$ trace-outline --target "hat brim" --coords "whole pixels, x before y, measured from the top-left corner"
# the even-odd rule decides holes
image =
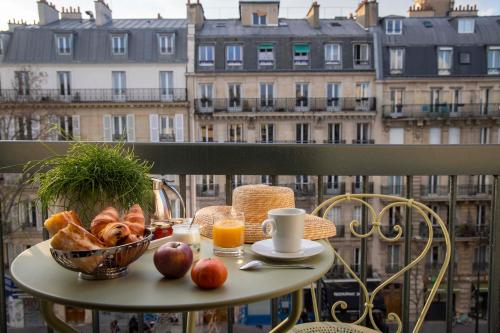
[[[306,213],[304,229],[304,238],[311,240],[325,239],[336,235],[336,229],[334,223],[328,220],[308,214]],[[212,238],[212,229],[214,217],[218,215],[230,214],[232,206],[210,206],[201,209],[196,212],[195,219],[195,223],[200,225],[200,234],[206,237]],[[259,223],[253,223],[246,221],[245,224],[245,243],[253,243],[268,238],[262,231],[261,224]]]

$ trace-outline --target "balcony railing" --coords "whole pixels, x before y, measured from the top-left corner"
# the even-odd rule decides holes
[[[290,188],[294,190],[296,196],[300,197],[304,197],[309,196],[307,197],[314,196],[315,194],[315,185],[317,184],[311,183],[295,183],[293,184],[288,184],[282,185]]]
[[[375,140],[371,139],[353,139],[352,142],[352,144],[375,144]]]
[[[422,185],[420,188],[420,195],[423,197],[443,197],[448,196],[449,192],[449,186],[445,185],[441,185],[433,186]]]
[[[327,195],[336,195],[345,193],[346,191],[345,192],[346,187],[345,182],[335,183],[330,183],[326,182],[324,185],[324,194]]]
[[[16,89],[4,89],[0,90],[0,102],[33,103],[51,103],[55,102],[60,103],[81,103],[124,102],[183,102],[187,101],[187,94],[186,89],[182,88],[160,89],[162,88],[126,88],[124,89],[72,89],[63,93],[58,89],[33,89],[21,92]]]
[[[271,99],[249,98],[201,98],[195,100],[195,109],[197,113],[240,112],[304,112],[308,111],[313,112],[376,112],[376,98],[351,98],[347,97],[343,98],[316,98],[298,97],[296,98],[277,98]]]
[[[383,118],[387,119],[426,118],[465,118],[478,117],[483,118],[500,117],[500,104],[453,104],[444,103],[440,104],[416,104],[410,105],[406,104],[402,105],[383,105]]]
[[[329,140],[324,140],[323,143],[328,144],[346,144],[346,140],[341,139],[343,140],[327,139]]]
[[[385,272],[389,274],[395,273],[402,269],[403,266],[401,264],[397,263],[388,263],[390,264],[386,264],[385,268]]]
[[[459,185],[458,188],[458,195],[461,196],[478,196],[485,195],[483,196],[491,195],[492,191],[492,187],[493,186],[484,184],[485,185],[472,184],[474,185],[468,184],[470,185],[463,184],[465,185]]]
[[[357,183],[353,182],[351,185],[351,193],[357,194],[362,193],[364,193],[364,185],[361,183]],[[368,191],[366,192],[373,193],[374,189],[374,184],[373,182],[369,182],[368,185]]]
[[[491,201],[492,217],[490,223],[491,229],[488,235],[490,244],[500,244],[500,196],[500,159],[491,156],[500,156],[500,145],[456,145],[452,146],[436,145],[351,145],[267,145],[245,144],[240,145],[173,143],[166,144],[136,143],[125,145],[132,148],[137,156],[153,163],[152,174],[179,175],[180,193],[186,199],[190,188],[203,195],[211,185],[198,185],[189,183],[193,175],[213,174],[218,175],[272,175],[277,184],[282,175],[313,175],[320,179],[328,175],[364,175],[362,184],[370,184],[371,177],[397,175],[407,177],[407,184],[413,184],[415,177],[423,175],[450,175],[449,213],[447,215],[447,226],[453,230],[458,219],[455,197],[458,191],[457,182],[458,177],[481,174],[493,176]],[[68,143],[64,142],[0,142],[0,171],[14,173],[23,172],[23,166],[27,161],[42,160],[55,154],[64,155],[68,148]],[[488,278],[488,319],[487,324],[489,333],[500,332],[500,257],[497,250],[492,250],[489,257]],[[453,300],[453,292],[456,282],[455,265],[451,265],[447,272],[446,294],[441,300],[448,305],[446,311],[446,331],[452,332],[452,320],[454,315]],[[410,287],[412,280],[408,271],[402,279],[402,299],[401,304],[403,332],[410,332]],[[360,280],[366,282],[371,269],[368,259],[368,239],[360,239],[360,260],[354,268],[360,271]],[[318,204],[324,191],[324,182],[316,182],[318,196],[310,197]],[[369,230],[369,220],[365,214],[361,214],[361,229]],[[411,252],[403,251],[402,265],[411,261]],[[405,236],[403,249],[411,249],[411,239]],[[231,186],[224,193],[227,202],[231,200],[232,193]],[[456,245],[455,233],[450,233],[450,240],[452,247]],[[0,284],[4,281],[3,265],[0,265]],[[278,319],[278,311],[272,310],[273,317]],[[0,324],[5,325],[6,319],[0,317]],[[218,191],[218,186],[214,185],[214,193]],[[428,267],[433,270],[440,264]],[[5,248],[0,246],[0,256]],[[96,311],[96,319],[100,314]]]
[[[198,197],[214,197],[219,196],[219,185],[217,184],[203,185],[205,184],[197,184],[196,187],[196,193]]]
[[[476,272],[484,272],[486,273],[489,269],[489,263],[487,262],[473,262],[473,271]]]

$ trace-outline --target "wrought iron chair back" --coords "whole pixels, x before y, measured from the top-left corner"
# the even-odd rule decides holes
[[[423,251],[410,263],[384,281],[370,293],[361,280],[341,256],[333,249],[336,259],[344,266],[348,273],[360,286],[361,294],[364,299],[364,310],[354,323],[342,323],[336,315],[336,311],[339,306],[343,309],[347,309],[347,303],[343,301],[338,301],[332,305],[331,312],[334,322],[328,323],[318,323],[319,319],[314,291],[311,289],[316,320],[316,323],[309,323],[296,326],[292,331],[297,332],[374,332],[373,330],[358,326],[368,320],[376,332],[380,332],[373,315],[374,299],[380,291],[400,277],[406,272],[413,268],[424,260],[432,245],[433,239],[433,223],[430,217],[432,217],[437,225],[442,230],[446,251],[443,264],[420,312],[412,332],[416,333],[420,331],[426,315],[446,272],[451,256],[451,247],[449,235],[445,224],[438,214],[425,205],[417,201],[394,196],[374,194],[354,194],[346,193],[346,194],[333,197],[319,205],[311,214],[316,215],[322,214],[323,218],[328,218],[328,214],[333,208],[338,206],[342,203],[351,202],[360,204],[367,208],[371,226],[365,234],[356,231],[361,227],[361,221],[354,220],[349,224],[351,233],[354,237],[362,239],[377,235],[386,242],[395,242],[402,238],[403,228],[399,225],[394,225],[393,230],[396,235],[391,237],[386,236],[382,231],[381,222],[386,213],[392,208],[399,207],[409,207],[422,217],[428,229],[428,236]],[[396,313],[389,313],[387,317],[388,321],[397,323],[397,333],[402,331],[402,321]],[[366,200],[379,199],[388,202],[379,212]]]

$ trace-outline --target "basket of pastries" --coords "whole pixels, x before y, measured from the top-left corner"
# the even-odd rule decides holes
[[[153,235],[151,231],[146,228],[144,214],[140,206],[136,204],[131,207],[122,217],[114,207],[109,207],[105,209],[92,220],[90,231],[84,228],[76,212],[72,211],[66,211],[55,214],[44,222],[44,226],[51,236],[50,245],[50,251],[56,262],[65,268],[80,273],[80,277],[84,279],[113,279],[127,274],[127,266],[140,257],[147,249]]]

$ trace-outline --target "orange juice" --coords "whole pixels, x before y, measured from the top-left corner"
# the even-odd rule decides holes
[[[214,246],[224,248],[235,248],[243,245],[244,241],[244,222],[240,220],[232,219],[224,219],[214,223],[213,230],[213,240]]]

